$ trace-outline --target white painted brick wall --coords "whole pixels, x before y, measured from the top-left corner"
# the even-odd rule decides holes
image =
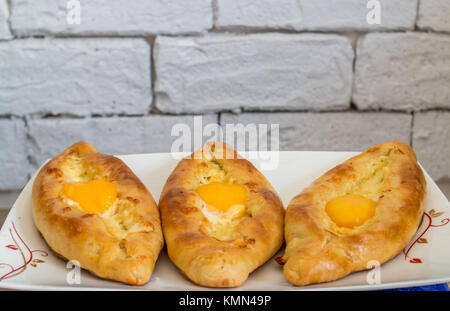
[[[303,17],[300,0],[261,0],[257,1],[249,0],[217,0],[216,28],[231,28],[236,27],[259,28],[286,29],[292,29],[299,30],[303,28]]]
[[[19,189],[39,164],[81,139],[87,140],[105,153],[168,152],[176,137],[170,137],[170,130],[175,123],[183,122],[192,127],[193,114],[207,114],[202,123],[231,122],[279,123],[282,150],[362,150],[381,141],[399,140],[412,144],[424,166],[435,179],[450,179],[450,0],[410,0],[381,0],[381,25],[369,25],[366,20],[368,0],[118,0],[81,0],[81,25],[67,24],[67,0],[0,0],[0,172],[0,200],[3,190]],[[351,43],[359,37],[356,56]]]
[[[32,39],[0,42],[0,114],[24,115],[29,114],[71,114],[78,115],[119,113],[124,114],[132,114],[145,113],[150,110],[151,100],[150,46],[142,39]]]
[[[434,108],[450,108],[450,36],[437,34],[419,33],[378,33],[365,35],[359,42],[357,49],[353,99],[359,109],[420,110]]]
[[[28,175],[30,166],[27,157],[28,153],[26,149],[26,135],[25,124],[23,120],[16,120],[0,119],[0,177],[0,190],[7,190],[20,189],[28,179]]]
[[[194,116],[173,116],[153,115],[142,117],[118,117],[104,118],[62,119],[56,118],[38,119],[29,121],[29,127],[28,134],[30,138],[31,150],[31,160],[36,168],[46,160],[60,153],[76,141],[84,140],[94,145],[99,151],[110,154],[125,154],[159,152],[170,152],[172,143],[177,137],[171,137],[171,130],[173,125],[180,123],[187,124],[193,131]],[[207,115],[203,117],[203,124],[217,123],[217,115]]]
[[[13,11],[11,22],[13,30],[19,36],[41,35],[46,34],[61,35],[65,34],[88,35],[136,35],[145,36],[153,34],[180,34],[204,32],[212,27],[212,9],[211,0],[191,0],[187,1],[173,0],[133,0],[129,1],[117,0],[97,0],[81,1],[81,24],[71,24],[67,23],[67,1],[55,0],[11,0]]]
[[[301,30],[328,31],[345,31],[350,30],[365,31],[414,29],[416,16],[417,0],[380,0],[381,8],[381,24],[367,24],[366,17],[370,10],[367,6],[368,0],[247,0],[217,0],[217,27],[226,29],[238,27]]]
[[[450,112],[438,111],[429,111],[431,112],[416,113],[414,117],[413,138],[413,144],[420,162],[434,179],[450,179]]]
[[[245,125],[250,123],[263,124],[279,124],[280,142],[280,150],[336,151],[362,151],[371,146],[385,141],[398,140],[409,144],[412,115],[403,113],[387,113],[373,112],[369,113],[347,112],[319,113],[298,113],[247,113],[238,115],[230,114],[221,115],[221,125],[223,126],[228,123],[240,123]]]
[[[430,29],[434,31],[450,32],[450,0],[420,0],[420,4],[419,8],[417,24],[419,28],[424,29]]]
[[[349,107],[351,94],[353,53],[350,42],[346,37],[334,35],[312,34],[290,35],[284,34],[245,35],[243,36],[221,35],[193,38],[180,38],[158,37],[155,43],[154,54],[156,73],[155,89],[157,106],[162,112],[181,113],[195,113],[199,112],[242,109],[261,110],[345,109]]]
[[[0,40],[12,39],[12,35],[10,31],[8,22],[9,14],[9,9],[6,0],[0,0]]]

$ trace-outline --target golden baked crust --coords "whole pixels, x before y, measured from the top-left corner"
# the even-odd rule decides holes
[[[284,275],[293,285],[304,285],[335,280],[356,271],[372,268],[369,261],[376,260],[381,264],[394,257],[404,249],[417,230],[424,212],[424,202],[426,183],[423,173],[417,162],[415,154],[409,146],[399,142],[388,142],[377,145],[337,166],[326,173],[293,199],[288,206],[285,218],[285,237],[287,245],[285,255],[278,261],[284,264]],[[328,216],[325,210],[326,203],[332,199],[347,194],[359,194],[371,198],[379,198],[375,215],[360,226],[352,229],[338,227]]]
[[[281,201],[273,188],[263,175],[248,161],[240,156],[226,143],[207,143],[207,144],[180,162],[168,179],[162,192],[159,205],[161,212],[163,229],[169,256],[182,273],[197,284],[210,287],[233,287],[241,285],[252,271],[264,263],[280,249],[283,239],[283,223],[284,209]],[[195,190],[198,186],[214,181],[223,181],[240,184],[248,190],[247,215],[233,222],[217,225],[212,224],[202,212],[202,201]]]
[[[149,280],[159,253],[163,245],[163,240],[158,209],[152,196],[135,174],[118,158],[100,153],[92,146],[84,142],[78,142],[50,161],[40,170],[34,182],[32,196],[34,222],[51,249],[60,256],[69,260],[77,260],[83,268],[102,278],[138,285],[144,284]],[[87,182],[94,179],[100,179],[108,181],[116,185],[118,190],[117,199],[107,215],[91,214],[85,212],[63,195],[62,189],[65,182]]]

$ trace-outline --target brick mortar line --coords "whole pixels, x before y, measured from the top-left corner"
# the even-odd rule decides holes
[[[208,31],[204,33],[186,34],[156,34],[146,35],[142,34],[138,35],[107,35],[103,34],[95,35],[90,34],[88,35],[83,35],[77,34],[71,35],[69,34],[53,35],[48,34],[44,35],[16,36],[13,39],[0,41],[5,42],[17,40],[23,40],[32,39],[36,40],[59,39],[150,39],[159,37],[182,38],[205,38],[209,35],[215,35],[224,34],[240,36],[246,36],[258,34],[285,34],[289,35],[304,34],[331,34],[345,36],[344,33],[352,31],[363,35],[369,33],[380,33],[380,31],[368,32],[363,32],[355,30],[341,31],[290,31],[288,30],[284,31],[280,29],[269,29],[262,31],[254,31],[250,32],[242,31],[214,30]],[[392,31],[388,33],[396,32],[401,33],[405,33],[408,31]]]
[[[156,37],[151,36],[153,37],[149,37],[145,38],[145,40],[149,46],[150,50],[150,77],[151,83],[150,87],[152,96],[151,97],[151,101],[150,106],[146,114],[146,115],[150,115],[153,112],[158,112],[156,109],[156,96],[155,92],[156,72],[155,64],[154,49]]]
[[[436,31],[431,28],[423,28],[421,29],[422,31],[420,32],[427,33],[431,33],[435,34],[446,35],[450,36],[450,31]]]
[[[234,113],[231,111],[214,111],[202,113],[162,113],[158,112],[156,113],[132,115],[124,114],[98,115],[77,116],[75,115],[48,115],[44,116],[28,115],[24,116],[8,115],[0,115],[0,120],[12,120],[16,119],[37,120],[75,120],[98,119],[127,118],[142,118],[154,116],[174,116],[172,117],[181,116],[179,117],[188,116],[221,115],[226,114],[238,115],[245,114],[272,114],[276,113],[287,114],[293,113],[314,114],[323,114],[327,113],[332,114],[346,113],[363,114],[381,114],[385,113],[396,114],[407,114],[414,115],[418,113],[437,112],[450,112],[450,109],[430,109],[419,111],[380,110],[358,110],[349,108],[351,109],[339,110],[322,110],[318,111],[310,110],[299,110],[295,111],[277,110],[272,111],[246,110],[239,113]]]
[[[414,140],[414,127],[415,117],[415,113],[413,112],[410,114],[412,115],[410,127],[410,145],[413,149],[414,148],[413,144]]]
[[[16,38],[15,34],[13,30],[11,19],[13,9],[12,9],[13,7],[11,3],[12,0],[6,0],[6,3],[8,11],[8,16],[7,23],[9,31],[13,38],[9,40],[14,40]]]
[[[416,10],[416,14],[414,24],[414,30],[419,30],[420,28],[418,26],[419,12],[420,8],[420,4],[422,0],[417,0]]]
[[[149,115],[160,115],[165,114],[161,111],[160,111],[156,104],[157,100],[157,93],[155,87],[156,86],[157,74],[155,63],[156,63],[155,52],[155,43],[156,37],[153,37],[149,43],[151,52],[151,60],[150,64],[151,78],[152,103],[152,104],[149,110]]]
[[[276,28],[259,27],[241,26],[227,26],[213,29],[207,33],[219,34],[223,33],[228,34],[238,34],[242,35],[259,34],[271,33],[290,34],[303,34],[307,33],[318,34],[339,34],[347,32],[355,32],[363,34],[372,33],[383,33],[404,32],[408,32],[415,31],[415,28],[411,28],[385,29],[363,30],[352,28],[344,28],[329,30],[311,30],[307,29],[301,30],[290,29]]]
[[[86,119],[93,118],[91,119],[108,118],[129,118],[153,116],[192,116],[216,114],[233,114],[237,115],[241,114],[260,113],[266,114],[277,113],[310,113],[314,114],[333,113],[379,113],[408,114],[434,112],[450,112],[450,108],[432,108],[421,110],[412,111],[408,110],[375,109],[367,109],[361,110],[357,109],[353,102],[349,109],[337,110],[245,110],[245,109],[237,113],[230,111],[223,110],[219,111],[208,111],[201,113],[193,113],[189,112],[181,113],[166,113],[159,111],[159,110],[144,114],[93,114],[87,115],[57,114],[56,115],[50,114],[41,115],[37,114],[23,115],[18,115],[10,114],[0,115],[0,120],[9,120],[26,118],[31,120],[60,119]]]
[[[266,110],[245,110],[239,113],[234,113],[231,111],[226,111],[210,112],[213,113],[219,113],[223,114],[225,113],[239,115],[239,114],[260,113],[266,114],[277,113],[310,113],[314,114],[335,113],[381,113],[404,114],[434,112],[435,111],[450,112],[450,108],[446,109],[438,108],[432,108],[424,110],[413,111],[405,110],[389,110],[385,109],[377,110],[367,110],[369,109],[363,110],[353,109],[353,102],[352,105],[349,109],[341,110],[281,110],[272,110],[274,111]],[[179,115],[178,113],[174,115]]]
[[[217,24],[219,13],[219,11],[218,0],[211,0],[212,18],[212,27],[211,31],[214,31],[216,28],[217,30]]]
[[[33,172],[38,166],[38,165],[34,159],[33,161],[33,154],[39,152],[39,148],[37,144],[30,133],[29,122],[29,118],[25,117],[24,116],[23,120],[25,127],[25,146],[26,158],[28,162],[27,177],[28,181],[32,176]],[[33,152],[33,147],[35,148],[36,152]]]
[[[433,34],[450,35],[450,32],[442,31],[435,31],[431,29],[416,28],[408,29],[379,30],[369,31],[363,31],[356,29],[318,30],[296,30],[269,28],[263,28],[259,29],[255,28],[248,28],[248,29],[240,27],[242,29],[226,29],[222,28],[218,29],[213,28],[205,32],[198,33],[163,34],[165,33],[153,34],[123,35],[105,34],[88,34],[90,35],[70,34],[50,34],[23,36],[16,36],[15,34],[13,39],[1,41],[6,42],[15,40],[34,39],[41,40],[50,39],[142,39],[155,38],[159,36],[175,38],[201,38],[216,34],[226,34],[240,36],[245,36],[259,34],[285,34],[289,35],[304,34],[331,34],[335,35],[346,36],[345,34],[351,32],[360,35],[382,33],[426,33]]]
[[[210,32],[208,31],[204,33],[203,32],[183,33],[178,34],[162,33],[142,33],[133,35],[129,34],[105,34],[107,33],[89,34],[84,35],[82,34],[50,34],[52,33],[29,35],[16,35],[15,39],[74,39],[142,39],[155,37],[159,36],[178,37],[192,37],[201,36]]]

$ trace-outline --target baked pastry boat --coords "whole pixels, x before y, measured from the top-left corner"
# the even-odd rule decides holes
[[[333,168],[315,181],[289,203],[285,218],[285,228],[286,250],[284,255],[276,261],[284,265],[284,274],[288,281],[295,285],[304,285],[335,280],[356,271],[373,268],[372,263],[383,263],[399,254],[407,245],[417,230],[423,215],[426,183],[423,173],[417,162],[415,154],[409,146],[399,142],[388,142],[377,145]]]
[[[159,205],[161,212],[163,229],[169,257],[182,273],[196,284],[209,287],[235,287],[241,285],[247,278],[249,274],[273,256],[281,247],[283,240],[283,223],[284,209],[280,198],[267,180],[250,162],[240,156],[228,145],[224,143],[212,142],[205,145],[190,156],[180,161],[178,165],[169,177],[161,195]]]
[[[135,174],[118,158],[100,153],[92,146],[84,142],[78,142],[44,165],[34,181],[32,194],[34,222],[50,248],[59,256],[65,259],[78,261],[81,267],[102,278],[137,285],[145,284],[150,278],[159,253],[163,245],[163,239],[158,208],[152,196]]]

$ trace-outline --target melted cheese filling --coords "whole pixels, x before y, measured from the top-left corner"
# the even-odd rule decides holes
[[[339,226],[350,228],[356,227],[362,225],[369,219],[375,215],[375,213],[377,204],[378,203],[361,195],[353,194],[349,194],[332,199],[326,205],[326,212],[331,219]]]
[[[90,214],[102,214],[108,210],[113,205],[117,198],[117,187],[113,183],[102,180],[94,180],[86,183],[65,183],[63,186],[63,194],[72,201],[77,202],[81,209]]]

